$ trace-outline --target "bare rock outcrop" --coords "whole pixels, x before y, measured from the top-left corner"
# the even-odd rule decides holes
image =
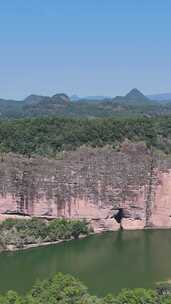
[[[168,170],[168,172],[163,172],[158,175],[158,184],[156,185],[153,203],[152,209],[151,220],[151,225],[155,227],[166,228],[171,228],[171,170]]]
[[[39,157],[29,158],[13,154],[1,155],[0,162],[0,208],[1,220],[9,216],[30,216],[45,217],[50,219],[58,217],[87,219],[94,228],[96,232],[109,230],[128,229],[142,229],[147,226],[150,227],[160,227],[164,228],[171,227],[171,172],[168,164],[163,160],[159,159],[150,152],[143,143],[131,144],[127,141],[125,141],[118,152],[109,147],[98,149],[84,148],[71,152],[64,152],[59,155],[59,159],[53,160]]]

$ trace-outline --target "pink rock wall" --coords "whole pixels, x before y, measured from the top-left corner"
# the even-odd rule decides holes
[[[148,153],[144,150],[138,153],[135,148],[134,155],[131,151],[123,152],[115,152],[109,149],[79,151],[69,155],[66,159],[58,161],[53,160],[31,159],[24,159],[20,156],[8,155],[0,165],[0,208],[1,220],[9,216],[8,214],[19,213],[32,216],[52,218],[61,217],[79,219],[87,219],[97,232],[104,230],[117,230],[121,227],[124,229],[143,229],[147,225],[153,227],[166,228],[171,227],[171,170],[165,171],[151,169],[151,158]],[[116,216],[121,208],[122,210],[122,217],[119,223],[116,220]]]
[[[152,211],[151,222],[154,227],[165,228],[171,228],[171,170],[170,170],[166,173],[160,173],[158,179],[158,183],[155,190],[153,206],[152,207]]]
[[[62,217],[76,219],[82,219],[84,218],[91,222],[96,232],[103,230],[118,230],[120,226],[112,216],[118,211],[113,210],[113,206],[111,205],[104,206],[93,203],[84,199],[75,199],[65,204],[59,209],[53,199],[48,200],[44,197],[40,199],[38,199],[32,202],[32,208],[29,210],[24,210],[32,216],[53,218],[58,217]],[[157,182],[153,190],[154,192],[154,200],[152,203],[152,208],[150,222],[153,227],[164,228],[171,228],[171,170],[166,173],[159,171]],[[145,213],[147,196],[147,186],[144,186],[135,191],[135,195],[132,200],[127,200],[124,202],[118,204],[118,208],[124,208],[125,216],[121,221],[121,227],[128,230],[137,229],[142,229],[145,227],[146,223]],[[12,215],[1,216],[6,212],[12,212],[17,210],[17,202],[15,196],[10,194],[4,196],[0,195],[0,208],[1,220],[7,217],[11,217]]]

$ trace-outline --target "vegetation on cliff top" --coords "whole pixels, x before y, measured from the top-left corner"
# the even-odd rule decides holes
[[[58,272],[54,277],[47,280],[41,282],[37,282],[30,292],[25,296],[19,296],[16,292],[12,291],[7,292],[5,295],[0,295],[0,304],[167,304],[171,303],[171,294],[169,288],[159,288],[155,291],[156,290],[144,289],[135,289],[131,290],[127,289],[122,290],[118,295],[108,295],[103,298],[99,298],[95,296],[92,296],[89,294],[87,289],[81,282],[70,275],[64,275]]]
[[[22,119],[7,121],[0,121],[0,152],[11,152],[29,155],[38,155],[56,157],[60,151],[71,150],[84,145],[95,147],[102,147],[106,145],[110,145],[117,149],[119,143],[123,142],[125,138],[129,139],[131,141],[144,141],[149,146],[153,146],[167,153],[171,152],[171,117],[145,118],[117,119],[113,118],[105,119],[71,119],[54,117],[52,118],[40,118]]]
[[[86,221],[77,220],[57,219],[48,222],[42,219],[33,218],[31,219],[8,219],[0,224],[0,243],[3,249],[9,245],[13,245],[18,248],[22,248],[27,245],[32,244],[40,244],[46,242],[52,242],[60,240],[64,240],[73,238],[77,239],[81,235],[89,235],[90,230]]]

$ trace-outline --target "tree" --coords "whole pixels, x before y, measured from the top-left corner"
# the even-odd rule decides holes
[[[74,221],[72,224],[72,236],[76,239],[78,239],[80,235],[80,234],[87,235],[88,235],[89,230],[86,221]]]

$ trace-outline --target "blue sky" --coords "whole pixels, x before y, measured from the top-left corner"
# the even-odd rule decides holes
[[[132,88],[137,87],[145,93],[171,92],[171,0],[165,0],[35,0],[0,0],[0,97],[20,99],[32,93],[50,95],[60,92],[64,92],[68,94],[89,95],[115,95],[124,94]]]

